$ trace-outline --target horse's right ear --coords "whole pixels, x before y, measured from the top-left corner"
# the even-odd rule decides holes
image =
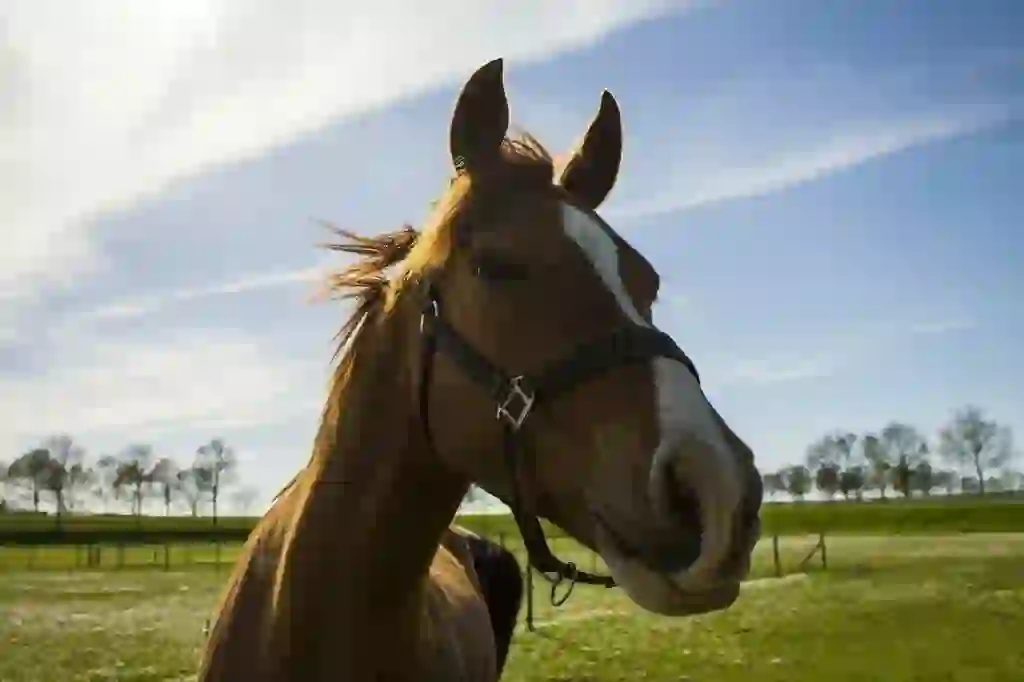
[[[457,100],[450,127],[450,150],[455,170],[471,172],[487,165],[497,158],[509,125],[509,108],[503,84],[503,60],[498,58],[479,68],[465,84]]]

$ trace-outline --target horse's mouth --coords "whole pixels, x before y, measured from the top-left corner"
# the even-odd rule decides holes
[[[624,533],[599,510],[591,508],[591,514],[595,523],[603,533],[617,554],[624,558],[641,563],[650,570],[665,574],[672,574],[684,571],[694,564],[700,556],[701,540],[699,533],[689,533],[685,531],[647,543],[642,547],[637,543],[626,538]]]

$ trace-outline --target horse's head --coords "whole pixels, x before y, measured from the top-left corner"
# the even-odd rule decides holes
[[[750,450],[708,402],[693,366],[671,339],[654,328],[650,311],[658,293],[659,274],[595,212],[615,183],[621,155],[622,133],[618,106],[607,91],[583,141],[556,178],[549,156],[530,139],[516,143],[506,139],[509,115],[499,59],[484,66],[471,77],[458,98],[450,131],[451,154],[458,173],[403,268],[406,279],[420,281],[425,304],[458,339],[441,339],[447,351],[428,356],[429,387],[422,397],[430,404],[430,432],[443,465],[508,500],[516,496],[602,555],[616,580],[639,606],[657,613],[679,615],[724,608],[734,601],[758,534],[762,484]],[[499,378],[527,376],[519,402],[496,420],[496,409],[508,387]],[[502,453],[502,427],[528,445],[516,451],[515,477]],[[535,390],[537,403],[524,406]]]

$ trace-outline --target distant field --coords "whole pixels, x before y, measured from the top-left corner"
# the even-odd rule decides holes
[[[765,535],[797,535],[820,532],[868,534],[907,534],[969,532],[1024,532],[1024,497],[1001,496],[989,498],[951,496],[921,499],[862,502],[817,502],[766,504],[761,511]],[[213,526],[210,518],[148,516],[139,518],[120,515],[67,516],[62,524],[67,533],[98,531],[127,532],[194,531],[198,533],[208,532]],[[0,536],[52,531],[55,525],[54,516],[26,514],[0,514]],[[459,518],[460,524],[490,537],[518,535],[514,522],[507,515],[466,515]],[[250,530],[257,520],[250,517],[222,517],[217,521],[220,528]],[[557,529],[549,526],[549,531],[554,537],[563,534]]]
[[[1020,682],[1024,663],[1024,534],[978,534],[947,536],[840,536],[829,539],[829,571],[812,566],[811,574],[754,580],[746,585],[738,602],[727,611],[677,621],[641,613],[619,591],[581,586],[561,610],[548,607],[543,585],[537,585],[537,632],[518,632],[503,682],[618,682],[622,680],[747,682]],[[7,682],[88,682],[102,680],[193,681],[203,624],[224,582],[227,571],[193,570],[6,572],[0,584],[0,680]],[[794,570],[817,538],[793,536],[780,542],[786,572]],[[770,541],[757,546],[753,577],[771,576]],[[593,559],[568,540],[556,540],[556,552],[583,562]]]

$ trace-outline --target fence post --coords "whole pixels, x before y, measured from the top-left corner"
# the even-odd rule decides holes
[[[773,534],[772,539],[773,563],[776,577],[781,577],[782,573],[779,548],[779,538],[778,534]]]
[[[164,570],[169,572],[170,568],[170,545],[167,541],[164,544]]]
[[[819,543],[821,555],[821,564],[823,570],[827,570],[827,550],[824,530],[819,535]]]

